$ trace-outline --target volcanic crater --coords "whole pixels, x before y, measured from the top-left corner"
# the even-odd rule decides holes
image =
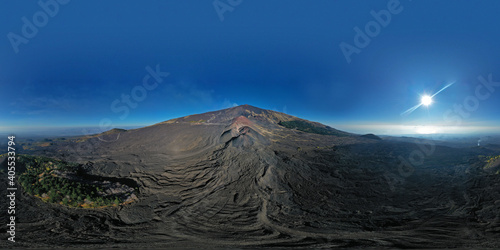
[[[48,148],[31,153],[91,166],[88,175],[131,180],[138,185],[137,201],[130,204],[100,209],[77,209],[43,202],[23,192],[19,196],[18,232],[20,244],[33,247],[74,246],[89,248],[112,246],[117,247],[253,247],[287,246],[292,247],[405,247],[412,248],[435,247],[500,247],[498,236],[500,232],[500,176],[484,169],[485,163],[476,157],[481,154],[499,154],[491,148],[456,148],[436,146],[435,153],[425,159],[425,164],[416,167],[410,175],[401,175],[399,156],[405,156],[420,146],[416,143],[346,133],[324,125],[277,112],[245,105],[223,110],[174,119],[143,128],[118,132],[111,140],[100,140],[99,136],[83,138],[77,141],[56,143]],[[279,124],[297,124],[297,127],[287,127]]]

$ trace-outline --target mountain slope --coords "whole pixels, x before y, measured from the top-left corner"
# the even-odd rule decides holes
[[[20,225],[29,231],[19,239],[34,245],[40,239],[51,245],[85,242],[90,245],[105,245],[110,241],[116,246],[150,247],[195,246],[294,246],[335,247],[364,246],[415,247],[500,246],[494,235],[500,231],[500,219],[495,211],[499,198],[499,175],[486,175],[476,160],[482,149],[455,149],[439,146],[424,159],[424,163],[409,170],[402,168],[401,160],[426,145],[361,137],[281,113],[245,105],[224,110],[174,119],[144,128],[105,134],[76,143],[56,145],[47,154],[57,158],[84,163],[89,166],[89,174],[111,178],[127,179],[136,183],[139,189],[138,201],[128,205],[100,210],[79,210],[50,206],[24,195],[20,198],[24,213]],[[279,124],[298,120],[305,127],[320,131],[332,131],[333,135],[306,132]],[[490,185],[492,191],[486,191],[485,185]]]

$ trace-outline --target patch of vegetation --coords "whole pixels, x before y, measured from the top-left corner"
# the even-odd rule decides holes
[[[206,120],[202,120],[202,119],[198,121],[189,121],[189,123],[202,123],[206,122]]]
[[[112,134],[125,132],[127,131],[126,129],[114,128],[113,129],[106,131],[100,134],[106,135],[104,134]]]
[[[489,164],[493,163],[498,160],[500,159],[500,155],[496,156],[492,156],[488,158],[487,163]]]
[[[284,121],[286,122],[280,121],[278,124],[284,127],[291,129],[296,129],[304,132],[317,134],[326,135],[345,136],[345,134],[338,131],[332,128],[328,127],[320,127],[308,122],[300,120],[294,120],[292,121]]]
[[[486,163],[487,163],[485,167],[483,168],[486,169],[493,167],[493,166],[496,162],[500,160],[500,155],[496,156],[491,156],[486,158]]]
[[[71,207],[85,207],[83,208],[98,207],[116,206],[124,202],[122,196],[114,195],[105,195],[103,186],[91,181],[76,178],[80,169],[80,164],[69,163],[44,157],[23,155],[17,156],[17,164],[25,167],[25,171],[19,176],[19,182],[27,194],[33,195],[47,202],[70,206]]]

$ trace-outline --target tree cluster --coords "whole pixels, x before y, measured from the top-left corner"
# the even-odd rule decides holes
[[[104,196],[103,187],[93,184],[89,181],[83,179],[79,179],[76,173],[78,169],[78,164],[73,164],[44,157],[22,155],[18,157],[18,164],[24,165],[25,171],[19,176],[19,182],[25,191],[27,193],[41,198],[45,201],[52,203],[57,203],[73,207],[98,207],[118,205],[123,202],[120,197],[111,195]]]

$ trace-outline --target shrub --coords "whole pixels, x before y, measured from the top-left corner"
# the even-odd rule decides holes
[[[116,196],[103,197],[99,196],[99,191],[103,192],[103,188],[97,185],[89,184],[83,180],[70,180],[56,173],[64,172],[67,174],[76,175],[79,165],[56,160],[44,157],[19,155],[17,163],[24,165],[26,170],[20,174],[19,182],[26,193],[41,197],[45,192],[48,196],[47,202],[58,203],[74,207],[81,207],[84,203],[84,196],[89,203],[95,201],[96,206],[112,206],[118,203],[122,200]]]
[[[306,121],[298,120],[295,120],[291,121],[279,122],[278,124],[284,127],[291,129],[296,129],[304,132],[317,134],[326,135],[345,136],[345,134],[330,127],[323,127],[317,126],[312,123]]]

